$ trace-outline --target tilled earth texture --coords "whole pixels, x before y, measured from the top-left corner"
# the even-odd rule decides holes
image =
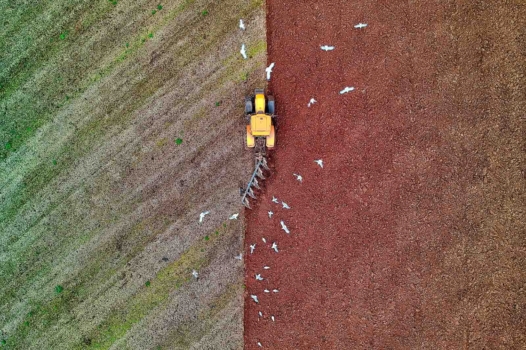
[[[278,119],[277,148],[270,158],[272,171],[247,218],[246,242],[245,349],[259,349],[257,342],[269,349],[526,349],[526,300],[525,173],[525,97],[526,10],[523,2],[439,1],[297,1],[267,0],[268,61],[276,63],[268,90],[276,97]],[[334,51],[322,52],[320,45],[335,45]],[[346,94],[338,94],[346,86],[356,89]],[[280,220],[290,229],[289,236],[281,229]],[[273,241],[278,244],[278,254],[269,248]],[[303,175],[303,183],[298,182],[292,173]],[[364,29],[353,28],[360,22],[368,24]],[[272,195],[280,199],[280,204],[272,203]],[[313,161],[323,159],[323,169]],[[306,107],[312,97],[318,102]],[[292,208],[282,209],[282,200]],[[249,295],[258,295],[258,305]],[[253,278],[260,272],[263,282]],[[253,255],[248,246],[256,243]]]
[[[266,61],[265,8],[262,0],[177,0],[164,2],[148,0],[41,0],[37,1],[0,1],[0,350],[9,349],[155,349],[241,349],[243,345],[243,263],[233,258],[243,250],[244,219],[239,197],[239,182],[250,175],[253,157],[243,149],[243,101],[246,94],[264,83],[264,68]],[[247,60],[239,54],[242,43],[246,44]],[[247,30],[238,29],[239,19],[243,17]],[[199,213],[211,211],[199,225]],[[235,212],[241,213],[238,220],[227,219]],[[191,275],[194,269],[200,274],[197,280]]]

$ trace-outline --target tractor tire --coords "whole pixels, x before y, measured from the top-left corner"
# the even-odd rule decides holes
[[[275,113],[275,104],[274,97],[272,96],[268,96],[267,105],[267,113],[273,116]]]
[[[245,113],[246,115],[255,113],[254,112],[254,108],[252,100],[252,98],[248,96],[246,97],[245,98]]]

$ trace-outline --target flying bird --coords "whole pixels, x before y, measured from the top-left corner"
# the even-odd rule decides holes
[[[275,321],[275,319],[273,315],[272,314],[271,319],[274,323]]]
[[[197,279],[199,275],[197,271],[195,270],[193,270],[192,273],[193,277]]]
[[[260,317],[263,317],[263,315],[261,311],[258,312],[258,313]]]
[[[280,291],[277,289],[273,289],[274,294],[275,293],[278,293]]]
[[[242,46],[240,52],[244,59],[247,59],[247,57],[245,49],[245,44],[242,44]]]
[[[272,202],[279,204],[279,202],[277,198],[273,196],[272,198]]]
[[[265,70],[266,72],[266,80],[269,81],[271,77],[271,74],[275,64],[273,61]]]
[[[317,160],[313,161],[318,164],[322,169],[323,167],[323,163],[322,159]]]
[[[211,213],[209,212],[211,211],[207,211],[200,213],[199,219],[199,223],[202,223],[204,219],[205,216]]]
[[[323,45],[325,46],[320,46],[320,47],[322,50],[328,52],[326,51],[330,51],[334,50],[335,47],[333,46]]]
[[[293,173],[293,174],[300,183],[302,183],[302,181],[303,179],[301,175]]]
[[[263,237],[262,236],[262,241],[266,244],[267,243],[265,238]]]
[[[268,211],[268,215],[270,219],[274,213],[272,211]]]
[[[242,254],[238,254],[240,255],[233,257],[238,260],[242,260]]]
[[[283,202],[282,201],[282,205],[284,209],[291,209],[291,208],[287,203]]]
[[[265,279],[261,277],[261,274],[256,274],[255,277],[256,280],[261,281]]]
[[[356,25],[353,27],[355,28],[361,29],[367,27],[367,24],[363,23],[360,23]]]
[[[231,215],[229,218],[229,220],[237,220],[237,219],[239,215],[239,213],[238,213]]]
[[[257,345],[260,347],[262,347],[262,344],[259,342],[257,342]]]
[[[338,93],[343,94],[353,91],[355,88],[353,87],[346,87]]]
[[[265,266],[264,265],[263,269],[267,270],[271,268],[269,266]]]
[[[269,293],[271,292],[267,289],[265,289],[264,291],[265,293]]]
[[[252,254],[256,246],[256,244],[252,244],[254,245],[250,245],[250,254]]]
[[[285,224],[283,220],[280,221],[282,229],[288,234],[290,234],[290,232]]]
[[[255,301],[253,302],[259,303],[258,298],[256,295],[251,295],[251,298]]]
[[[271,249],[274,249],[276,253],[280,252],[278,251],[278,247],[276,243],[274,241],[271,247]]]
[[[307,106],[308,107],[309,107],[315,103],[318,102],[313,98],[311,98]]]
[[[239,27],[241,30],[245,30],[245,26],[243,20],[241,19],[240,18]]]

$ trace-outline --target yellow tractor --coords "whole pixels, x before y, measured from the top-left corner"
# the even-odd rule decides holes
[[[255,89],[255,96],[247,96],[245,99],[245,114],[248,124],[246,127],[246,146],[250,148],[255,148],[257,154],[265,155],[265,149],[274,149],[276,140],[274,120],[275,118],[275,102],[272,96],[265,98],[264,89]]]

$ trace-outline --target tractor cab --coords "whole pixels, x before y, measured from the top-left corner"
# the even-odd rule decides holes
[[[269,136],[271,132],[272,126],[272,116],[262,113],[258,114],[255,114],[250,117],[250,124],[251,132],[253,136]]]

